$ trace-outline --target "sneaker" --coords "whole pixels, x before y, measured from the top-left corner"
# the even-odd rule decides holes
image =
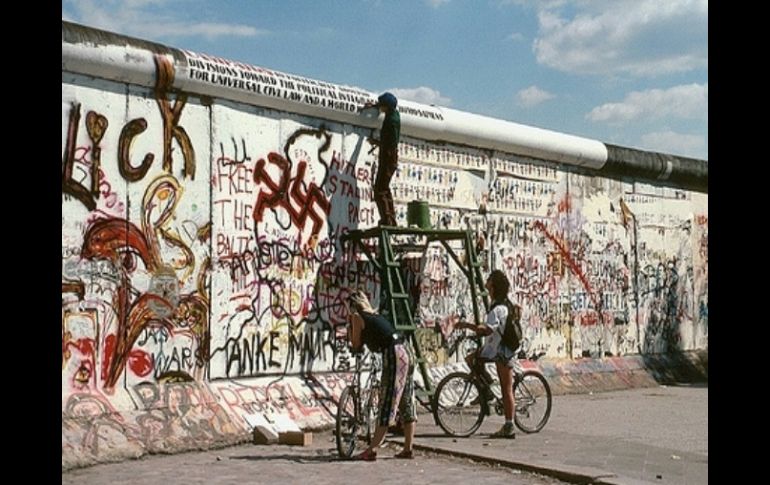
[[[515,439],[515,432],[513,423],[505,423],[498,431],[490,435],[490,437],[495,438],[502,438]]]
[[[407,450],[405,449],[395,455],[394,454],[394,458],[401,459],[412,459],[414,458],[413,454],[413,450]]]
[[[366,449],[365,451],[354,457],[354,460],[363,461],[376,461],[377,457],[377,453],[376,452],[369,449]]]

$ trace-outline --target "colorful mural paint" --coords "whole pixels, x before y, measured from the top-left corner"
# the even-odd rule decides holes
[[[63,366],[75,369],[67,378],[78,387],[87,382],[110,390],[122,379],[129,383],[168,377],[191,380],[334,371],[345,319],[343,299],[350,287],[363,286],[376,296],[379,276],[365,260],[342,246],[338,237],[350,230],[374,226],[379,218],[372,202],[371,184],[376,162],[366,130],[238,104],[203,106],[165,88],[174,75],[170,62],[156,55],[157,83],[153,90],[73,77],[63,84],[63,279]],[[707,340],[707,214],[691,193],[679,191],[673,199],[655,193],[656,188],[574,174],[548,162],[448,145],[440,146],[405,137],[400,150],[403,159],[393,182],[402,222],[407,201],[423,198],[431,203],[434,227],[473,229],[486,268],[503,267],[513,283],[515,299],[524,307],[525,330],[533,350],[555,357],[618,355],[702,348]],[[419,313],[425,327],[469,309],[467,281],[440,246],[424,253],[413,282],[419,285]]]

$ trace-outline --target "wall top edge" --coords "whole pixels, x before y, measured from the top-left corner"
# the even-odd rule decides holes
[[[376,100],[378,94],[358,87],[327,82],[223,58],[175,48],[152,42],[62,21],[62,70],[116,81],[152,87],[156,84],[156,57],[163,57],[175,68],[171,88],[191,93],[331,120],[371,129],[379,128],[378,112],[374,109],[359,111],[364,102]],[[437,142],[460,144],[597,170],[603,169],[608,160],[608,147],[600,141],[443,107],[399,100],[403,135]],[[626,153],[645,151],[628,148]]]

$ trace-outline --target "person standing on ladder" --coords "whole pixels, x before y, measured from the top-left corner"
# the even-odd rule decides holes
[[[398,157],[398,146],[400,135],[400,115],[397,109],[397,98],[391,92],[386,92],[379,96],[376,104],[368,102],[364,105],[363,109],[377,106],[385,115],[380,132],[380,140],[370,139],[371,144],[379,147],[378,165],[373,190],[373,195],[380,214],[379,226],[397,226],[393,197],[390,188],[390,182],[397,169]]]

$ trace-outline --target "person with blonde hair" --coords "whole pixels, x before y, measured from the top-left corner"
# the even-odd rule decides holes
[[[413,459],[412,443],[415,431],[416,415],[413,377],[415,360],[411,347],[403,336],[399,335],[391,322],[381,315],[372,307],[366,294],[361,290],[355,290],[347,299],[349,314],[349,340],[354,351],[361,351],[364,345],[372,352],[382,353],[381,391],[377,427],[368,448],[355,458],[364,461],[376,461],[377,451],[391,425],[395,424],[397,413],[400,413],[404,430],[404,448],[394,458]]]

